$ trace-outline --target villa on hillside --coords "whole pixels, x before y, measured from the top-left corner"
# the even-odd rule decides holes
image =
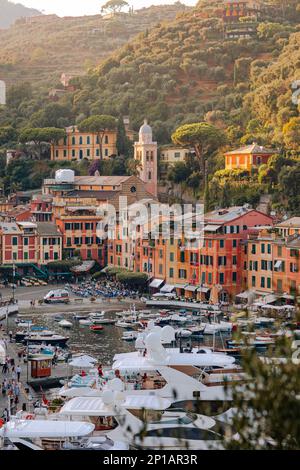
[[[66,137],[58,142],[58,144],[54,145],[51,150],[51,160],[66,160],[70,161],[75,160],[81,160],[85,159],[92,160],[100,158],[100,153],[99,142],[97,134],[90,132],[80,132],[77,126],[71,126],[66,128]],[[117,142],[117,130],[106,131],[102,145],[103,158],[107,159],[117,154],[116,142]],[[127,137],[132,141],[134,133],[128,127],[128,122],[124,120]]]
[[[253,17],[258,18],[261,14],[261,2],[257,0],[225,0],[223,6],[223,19],[225,23],[239,22],[240,18],[247,17]]]
[[[253,145],[246,146],[229,152],[225,154],[225,168],[228,170],[238,169],[242,169],[250,171],[255,167],[257,167],[263,164],[267,164],[269,159],[276,153],[276,150],[266,148],[255,143],[251,144]]]

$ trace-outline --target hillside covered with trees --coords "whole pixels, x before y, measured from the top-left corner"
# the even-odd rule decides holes
[[[88,68],[94,67],[140,32],[150,29],[157,23],[174,19],[178,13],[188,8],[178,2],[174,5],[155,6],[141,9],[129,14],[124,12],[116,13],[109,19],[100,14],[100,1],[99,4],[99,15],[76,17],[65,17],[61,18],[55,15],[43,15],[27,21],[26,18],[20,19],[7,30],[0,31],[0,77],[12,84],[25,80],[40,84],[46,82],[55,84],[63,72],[77,76],[85,73]],[[2,9],[0,9],[2,19]]]
[[[217,138],[218,145],[207,146],[206,156],[190,157],[170,170],[167,178],[171,184],[181,185],[196,197],[205,197],[208,207],[224,206],[248,202],[257,205],[262,194],[270,195],[272,207],[296,213],[299,206],[300,169],[299,156],[300,149],[299,84],[297,75],[300,62],[300,9],[297,0],[272,0],[264,2],[260,18],[241,18],[238,25],[225,25],[219,8],[220,1],[200,0],[196,8],[178,12],[176,18],[145,29],[93,69],[89,68],[88,73],[73,80],[75,90],[65,94],[57,103],[49,103],[34,85],[26,83],[12,87],[8,93],[8,107],[0,110],[0,127],[11,126],[16,134],[24,127],[63,127],[72,123],[80,123],[91,116],[102,114],[116,116],[129,115],[133,128],[137,131],[145,116],[149,119],[159,144],[176,143],[183,142],[175,131],[180,126],[204,122],[212,127],[198,126]],[[224,171],[224,151],[253,143],[275,148],[276,154],[269,163],[249,173],[241,170]],[[117,170],[105,168],[106,172],[122,171],[118,164]],[[16,138],[10,134],[11,143]]]
[[[41,14],[37,9],[28,8],[23,5],[19,3],[15,4],[7,0],[0,0],[0,13],[1,11],[0,20],[0,28],[7,28],[11,25],[18,19],[24,17],[30,17]]]

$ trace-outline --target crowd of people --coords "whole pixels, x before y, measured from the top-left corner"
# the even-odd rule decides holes
[[[138,291],[130,289],[126,289],[122,284],[115,281],[106,280],[94,281],[89,281],[78,284],[66,285],[67,288],[74,294],[79,297],[86,298],[94,297],[115,298],[138,298],[139,294]]]
[[[10,409],[10,412],[14,412],[19,404],[21,391],[21,384],[20,382],[22,369],[20,364],[15,364],[14,358],[7,357],[2,367],[2,379],[0,383],[1,393],[3,399],[7,398]],[[9,417],[8,408],[5,408],[2,417],[5,423]]]

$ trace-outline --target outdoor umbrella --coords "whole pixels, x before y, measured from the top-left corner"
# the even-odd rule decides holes
[[[87,355],[83,355],[75,358],[68,364],[73,367],[82,369],[87,368],[93,368],[97,362],[97,360],[96,359],[92,357]]]

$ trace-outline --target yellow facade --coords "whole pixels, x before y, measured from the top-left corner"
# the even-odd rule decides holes
[[[81,160],[85,159],[92,160],[100,158],[100,146],[98,136],[94,133],[80,132],[76,126],[66,128],[66,137],[58,142],[58,144],[53,146],[51,150],[51,160],[59,161],[64,160],[70,161],[75,160]],[[103,159],[108,159],[112,156],[117,154],[116,141],[117,143],[117,131],[109,131],[105,133],[102,143],[102,153]],[[133,139],[133,134],[131,131],[127,131],[128,138]]]

